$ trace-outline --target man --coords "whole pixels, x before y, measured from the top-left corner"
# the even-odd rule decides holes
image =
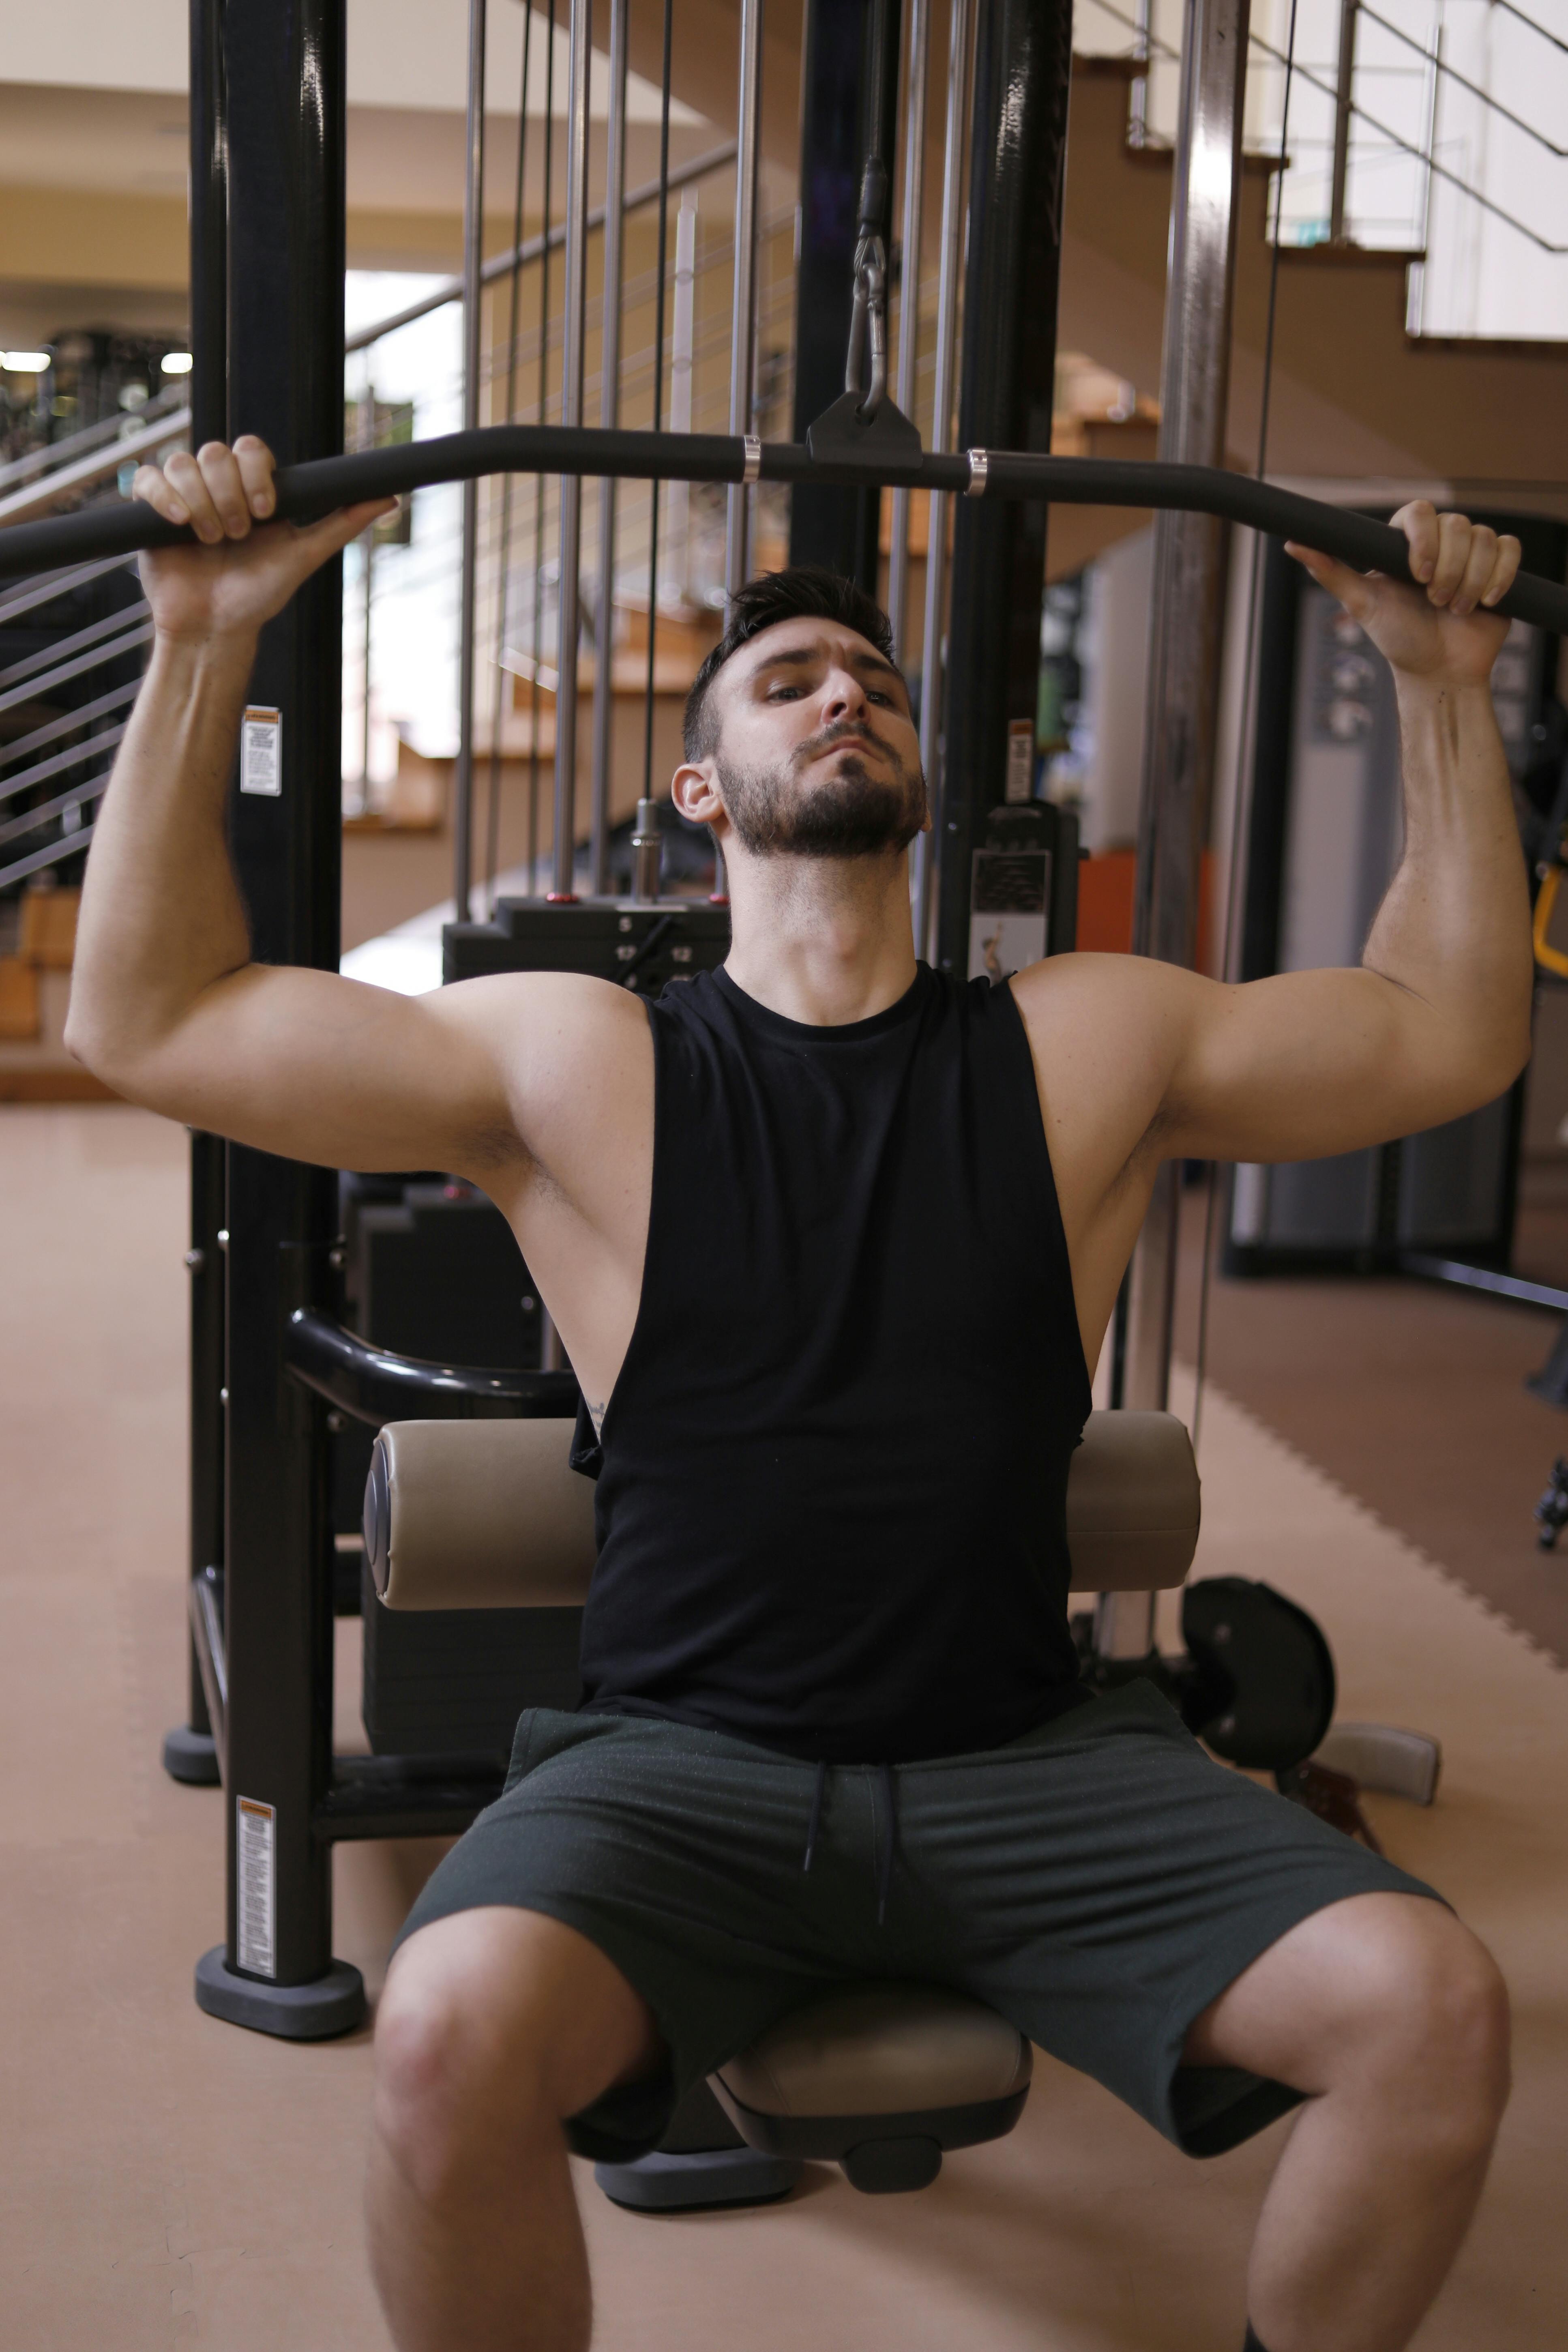
[[[907,698],[880,614],[847,583],[799,573],[752,585],[693,688],[675,803],[723,844],[734,910],[727,968],[643,1002],[576,975],[498,976],[409,1001],[323,973],[256,966],[224,836],[226,781],[259,624],[380,509],[363,506],[301,530],[273,524],[270,456],[252,438],[141,472],[137,491],[203,541],[143,559],[156,646],[98,824],[86,885],[68,1037],[79,1058],[132,1100],[259,1148],[330,1165],[444,1167],[478,1181],[508,1214],[577,1371],[595,1431],[601,1558],[584,1632],[584,1711],[524,1717],[507,1790],[435,1874],[403,1935],[380,2008],[370,2207],[373,2265],[402,2352],[581,2352],[590,2330],[588,2280],[565,2149],[628,2155],[653,2145],[683,2089],[804,1998],[846,1977],[921,1976],[967,1987],[1197,2153],[1226,2147],[1300,2105],[1259,2221],[1248,2284],[1255,2342],[1275,2352],[1395,2352],[1436,2294],[1474,2207],[1506,2095],[1506,2000],[1489,1957],[1431,1891],[1203,1754],[1148,1686],[1086,1698],[1067,1635],[1063,1493],[1096,1354],[1162,1158],[1287,1160],[1356,1149],[1455,1117],[1498,1096],[1527,1057],[1531,986],[1525,877],[1488,683],[1518,544],[1416,503],[1401,515],[1423,593],[1299,551],[1394,664],[1403,719],[1407,846],[1360,968],[1231,987],[1133,957],[1058,957],[995,990],[940,981],[913,957],[905,852],[928,819]]]

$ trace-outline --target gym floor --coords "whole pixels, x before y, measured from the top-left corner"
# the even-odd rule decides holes
[[[138,1112],[100,1106],[0,1108],[0,2053],[6,2127],[0,2159],[0,2342],[45,2352],[386,2352],[362,2254],[359,2204],[370,2039],[290,2048],[205,2019],[190,1998],[191,1963],[221,1932],[222,1796],[165,1780],[158,1741],[183,1710],[184,1135]],[[1568,2102],[1568,1568],[1533,1552],[1529,1508],[1568,1429],[1519,1386],[1551,1344],[1552,1318],[1411,1284],[1272,1283],[1215,1287],[1201,1438],[1205,1528],[1196,1572],[1265,1576],[1315,1612],[1336,1650],[1344,1716],[1412,1724],[1443,1740],[1445,1780],[1429,1813],[1384,1799],[1368,1806],[1393,1856],[1436,1883],[1499,1953],[1516,1999],[1518,2085],[1479,2223],[1419,2343],[1422,2352],[1534,2352],[1555,2339],[1568,2298],[1560,2118]],[[598,2286],[600,2352],[942,2352],[973,2342],[996,2352],[1206,2352],[1241,2341],[1245,2244],[1285,2125],[1218,2162],[1189,2164],[1087,2081],[1047,2062],[1016,2134],[954,2159],[921,2197],[864,2200],[826,2168],[779,2210],[651,2221],[619,2213],[582,2183]],[[390,1936],[438,1849],[412,1843],[338,1850],[336,1948],[379,1985]],[[1568,1264],[1562,1211],[1549,1197],[1531,1206],[1521,1242],[1522,1270],[1563,1281]],[[356,1743],[357,1625],[340,1626],[340,1745]]]

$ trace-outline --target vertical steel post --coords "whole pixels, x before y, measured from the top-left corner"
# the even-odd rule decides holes
[[[1195,956],[1202,852],[1208,828],[1216,731],[1226,539],[1224,524],[1209,517],[1163,510],[1155,521],[1153,594],[1133,936],[1134,951],[1189,968]],[[1249,0],[1187,0],[1162,373],[1161,459],[1217,467],[1224,462]],[[1179,1170],[1163,1165],[1131,1263],[1123,1399],[1130,1408],[1163,1409],[1167,1400],[1178,1239]]]
[[[973,0],[954,0],[947,25],[947,120],[942,143],[942,240],[936,280],[936,380],[931,392],[931,447],[952,450],[952,392],[959,344],[959,278],[963,269],[963,128],[969,121],[969,44],[973,28]],[[931,829],[914,845],[914,947],[936,961],[936,845],[942,836],[942,644],[947,578],[947,496],[933,488],[926,528],[926,613],[920,660],[920,759],[931,801]]]
[[[556,903],[573,901],[574,872],[582,496],[582,477],[574,474],[560,478],[560,535],[552,884],[548,898]],[[571,0],[568,107],[568,178],[564,229],[563,298],[563,425],[580,427],[583,423],[586,289],[585,268],[591,0]]]
[[[372,725],[372,656],[374,540],[376,528],[373,523],[361,537],[363,659],[361,757],[361,814],[369,814]],[[360,446],[368,450],[376,445],[374,383],[368,381],[360,404],[359,435]]]
[[[482,357],[482,286],[487,0],[469,0],[469,36],[465,153],[466,163],[462,315],[463,333],[462,421],[465,431],[479,424],[479,383]],[[454,792],[454,897],[457,921],[469,920],[472,870],[473,738],[479,534],[479,482],[470,479],[462,485],[458,700],[458,743]]]
[[[920,280],[924,188],[925,127],[929,75],[929,0],[909,0],[907,28],[908,79],[904,147],[904,179],[900,248],[900,339],[894,400],[906,415],[913,417],[918,371]],[[901,487],[892,493],[888,604],[896,657],[902,660],[910,568],[909,541],[910,493]]]
[[[698,204],[696,189],[685,191],[677,215],[673,289],[668,429],[673,432],[691,432],[695,331],[696,239]],[[668,484],[668,543],[672,551],[679,546],[679,583],[683,593],[689,589],[690,485],[682,482]]]
[[[973,0],[951,0],[931,447],[936,452],[948,452],[952,445],[952,403],[964,226],[963,196]],[[946,494],[930,492],[922,640],[920,748],[932,813],[932,831],[916,844],[914,875],[914,928],[917,951],[935,961],[934,840],[941,839],[944,790],[942,736],[947,521]]]
[[[1342,0],[1339,36],[1331,194],[1330,240],[1334,246],[1347,243],[1346,205],[1358,11],[1358,0]]]
[[[221,0],[190,0],[190,216],[191,446],[225,436],[226,421],[227,319],[226,256],[226,111],[221,35]],[[224,1223],[225,1144],[219,1137],[193,1129],[190,1139],[189,1544],[189,1572],[193,1579],[223,1561],[224,1468],[223,1412],[225,1279],[217,1236]],[[193,1643],[188,1643],[187,1721],[165,1735],[163,1766],[175,1779],[209,1785],[219,1777],[213,1732]]]
[[[298,1308],[338,1309],[336,1173],[231,1144],[227,1157],[226,1480],[226,1580],[228,1887],[227,1944],[198,1964],[197,2000],[212,2012],[298,2039],[347,2030],[364,2013],[359,1972],[331,1963],[329,1847],[315,1832],[331,1771],[333,1549],[325,1408],[288,1376],[284,1349],[289,1317]],[[258,433],[285,464],[341,452],[343,439],[344,14],[342,0],[228,0],[223,19],[228,104],[229,434]],[[333,971],[338,963],[341,857],[342,561],[325,565],[261,633],[250,702],[278,719],[279,771],[240,782],[231,803],[231,840],[257,961]]]
[[[976,37],[959,431],[960,446],[1049,451],[1071,44],[1071,0],[994,0],[981,14]],[[955,512],[944,719],[943,789],[937,850],[942,889],[937,916],[939,961],[943,969],[967,970],[972,855],[976,827],[1004,797],[1010,722],[1027,719],[1032,736],[1037,701],[1047,507],[962,499]]]
[[[1133,148],[1143,148],[1148,142],[1148,69],[1151,59],[1152,0],[1136,0],[1133,58],[1144,65],[1145,72],[1131,83],[1127,142]]]
[[[618,423],[622,310],[628,0],[611,0],[609,58],[609,115],[603,253],[601,425],[612,430]],[[600,484],[596,662],[594,701],[591,803],[591,890],[599,897],[607,894],[610,772],[613,751],[613,662],[617,485],[610,478]]]
[[[740,43],[729,430],[735,436],[750,435],[755,345],[755,290],[763,11],[763,0],[742,0]],[[731,485],[727,495],[725,577],[726,592],[732,596],[750,576],[750,500],[747,484]],[[656,354],[656,365],[662,366],[662,354]]]

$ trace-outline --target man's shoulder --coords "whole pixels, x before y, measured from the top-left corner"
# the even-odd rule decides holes
[[[602,1077],[623,1078],[649,1053],[647,1003],[632,991],[588,975],[556,971],[492,974],[452,983],[425,1000],[445,1022],[476,1040],[497,1066],[517,1076],[552,1086],[563,1080],[590,1086]]]
[[[1015,974],[1010,983],[1016,1003],[1026,1019],[1037,1008],[1060,1010],[1125,1004],[1136,1006],[1180,998],[1198,977],[1175,966],[1139,954],[1085,950],[1072,950],[1045,958]]]
[[[1036,1055],[1086,1052],[1121,1059],[1129,1045],[1148,1049],[1163,1037],[1172,1041],[1191,1019],[1197,1005],[1214,991],[1215,983],[1180,967],[1131,953],[1072,951],[1047,958],[1015,975],[1009,986]]]
[[[497,973],[453,982],[426,1000],[457,1021],[510,1034],[523,1026],[531,1031],[596,1032],[606,1037],[647,1031],[646,1002],[632,990],[591,975],[568,971],[536,971]]]

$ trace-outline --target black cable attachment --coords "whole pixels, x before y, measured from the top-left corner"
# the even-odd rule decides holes
[[[806,429],[805,448],[814,461],[837,463],[868,458],[912,459],[922,452],[919,430],[887,394],[886,252],[879,236],[858,246],[846,392]]]
[[[888,203],[889,179],[880,157],[874,153],[866,163],[861,188],[857,247],[853,266],[853,305],[846,371],[846,393],[858,395],[860,422],[869,425],[879,410],[887,390],[887,253],[882,230]]]
[[[886,233],[890,194],[889,173],[879,150],[874,111],[859,197],[857,243],[853,264],[853,301],[843,394],[808,427],[805,444],[813,459],[843,460],[875,454],[896,458],[921,448],[918,430],[888,396],[888,257]],[[885,0],[879,0],[871,28],[872,54],[868,87],[873,110],[882,83],[882,58],[887,37]]]

